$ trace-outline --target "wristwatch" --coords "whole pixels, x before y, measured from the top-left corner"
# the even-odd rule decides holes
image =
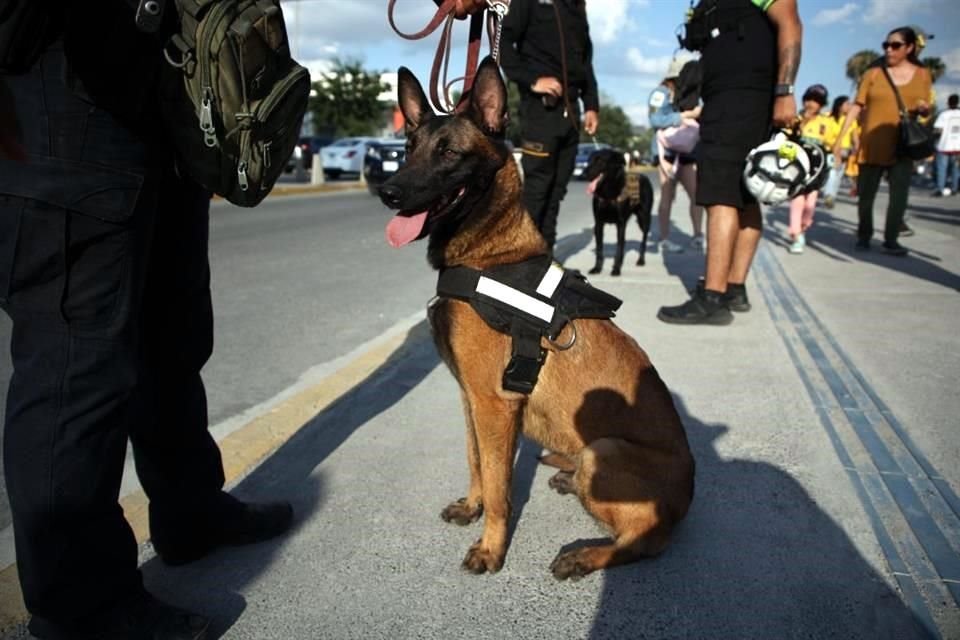
[[[777,97],[785,96],[789,96],[794,94],[794,86],[791,84],[776,84],[774,90],[774,95]]]

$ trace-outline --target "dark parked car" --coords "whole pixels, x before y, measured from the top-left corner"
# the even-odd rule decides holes
[[[303,165],[304,169],[310,169],[313,155],[319,152],[321,148],[333,142],[333,138],[326,136],[306,136],[300,138],[289,159],[286,168],[287,172],[292,172],[295,168],[298,154],[303,157]]]
[[[377,195],[377,191],[380,185],[388,179],[403,165],[405,158],[405,151],[406,139],[399,138],[397,139],[382,139],[370,141],[364,159],[363,171],[369,192],[373,195]]]
[[[603,143],[594,143],[579,143],[575,160],[575,164],[572,176],[576,179],[583,179],[583,173],[588,163],[590,155],[595,151],[599,150],[612,148],[611,145]]]

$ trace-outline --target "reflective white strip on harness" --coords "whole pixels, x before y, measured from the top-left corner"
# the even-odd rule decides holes
[[[552,298],[557,287],[560,283],[565,273],[563,267],[556,263],[551,263],[550,267],[544,275],[536,290],[537,293],[548,298]]]
[[[551,323],[555,311],[554,307],[538,300],[516,289],[492,279],[481,276],[476,287],[476,292],[490,297],[538,318],[547,323]]]

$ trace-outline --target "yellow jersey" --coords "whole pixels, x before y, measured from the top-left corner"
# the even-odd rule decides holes
[[[829,115],[821,113],[800,124],[800,137],[811,142],[815,142],[828,147],[836,140],[840,130],[838,123],[832,119]]]

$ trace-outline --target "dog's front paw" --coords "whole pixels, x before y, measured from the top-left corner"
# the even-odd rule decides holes
[[[482,514],[483,510],[482,504],[478,503],[472,507],[468,502],[467,498],[462,498],[451,503],[441,511],[441,517],[444,521],[457,524],[463,526],[468,525],[479,519]]]
[[[621,270],[619,267],[615,267],[611,272],[611,276],[620,276],[621,274]]]
[[[572,473],[565,471],[559,471],[548,480],[548,486],[562,495],[570,494],[576,492]]]
[[[561,580],[569,578],[573,580],[577,580],[592,572],[594,568],[588,560],[584,549],[577,549],[571,551],[560,553],[550,565],[550,569],[556,579]]]
[[[494,573],[499,571],[503,565],[505,553],[501,552],[497,553],[483,547],[482,540],[478,540],[469,550],[461,566],[466,570],[477,575],[487,572]]]
[[[641,256],[638,260],[636,264],[639,266],[644,266],[645,264],[645,260],[644,256]]]
[[[600,273],[602,269],[601,266],[595,266],[589,270],[587,274],[596,274]]]

